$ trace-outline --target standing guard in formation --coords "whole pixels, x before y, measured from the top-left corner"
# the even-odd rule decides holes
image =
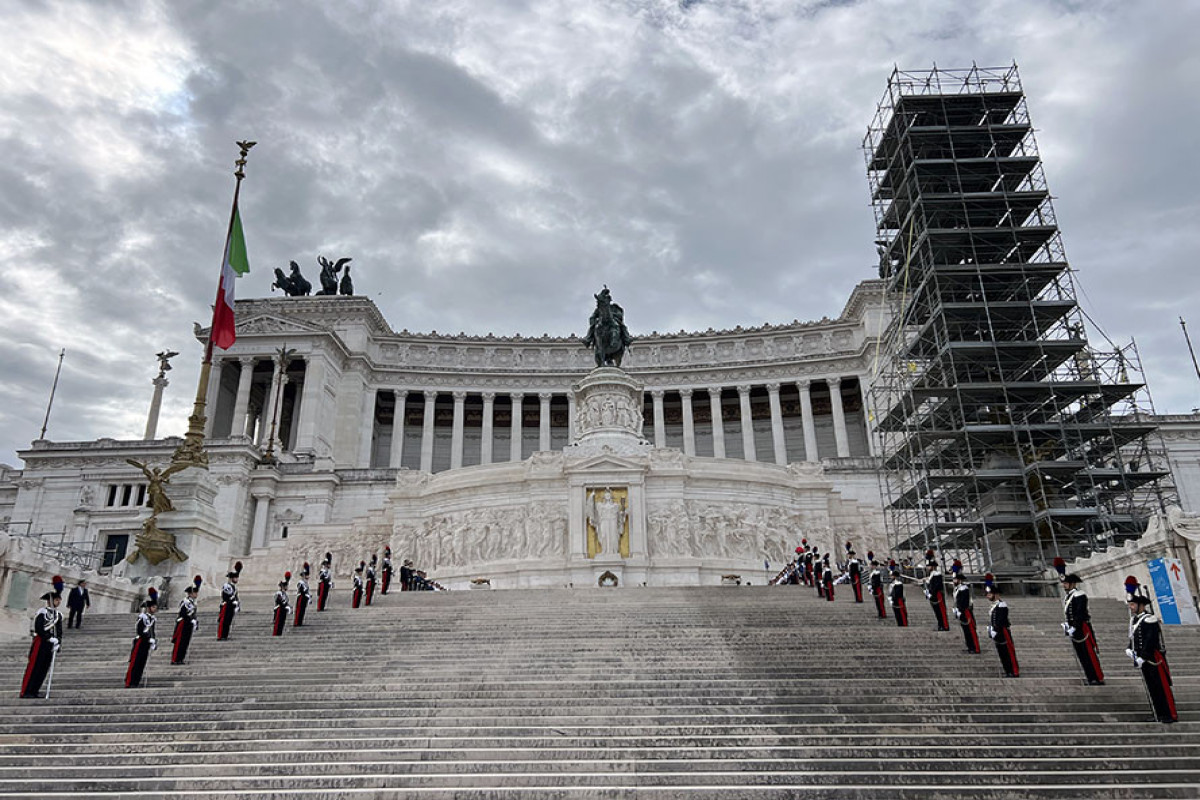
[[[869,585],[870,591],[876,605],[877,615],[879,619],[887,619],[885,594],[881,569],[878,561],[872,558],[870,562],[872,570],[869,576]]]
[[[976,629],[976,622],[973,612],[973,603],[970,585],[965,579],[962,573],[963,567],[960,559],[955,559],[951,568],[953,574],[952,581],[954,589],[954,614],[963,630],[965,649],[967,653],[980,654],[980,646]]]
[[[31,622],[31,631],[32,639],[27,666],[22,680],[20,698],[37,698],[42,685],[53,672],[53,667],[62,637],[62,616],[58,610],[61,600],[61,592],[50,591],[40,596],[46,605],[37,612]],[[47,684],[47,697],[51,687]]]
[[[807,548],[807,539],[802,539],[802,545],[806,548],[804,554],[804,580],[805,584],[811,587],[814,583],[813,559],[815,552],[815,548]]]
[[[369,563],[366,568],[366,572],[364,601],[367,606],[371,605],[373,598],[376,585],[376,565],[378,561],[376,554],[372,554]]]
[[[383,596],[388,594],[394,570],[391,559],[392,553],[390,546],[385,546],[381,569],[381,577],[380,592]]]
[[[947,608],[945,594],[944,579],[933,550],[927,550],[926,555],[927,574],[925,580],[925,595],[929,601],[935,616],[938,631],[949,631]]]
[[[332,553],[327,551],[319,573],[318,580],[317,611],[321,612],[325,611],[329,596],[333,587],[332,568]]]
[[[851,542],[846,543],[848,560],[847,561],[847,571],[849,576],[849,580],[854,596],[856,603],[863,603],[862,578],[862,565],[861,560],[857,559],[855,551],[851,548]]]
[[[202,577],[196,574],[192,584],[188,585],[184,590],[185,597],[180,603],[176,622],[171,640],[172,644],[171,664],[176,665],[184,663],[193,634],[198,631],[198,624],[196,598],[202,583]]]
[[[360,607],[364,592],[363,572],[365,568],[365,561],[360,561],[360,564],[354,569],[352,596],[352,608],[356,609]]]
[[[290,584],[291,572],[287,570],[283,580],[279,582],[277,591],[274,596],[274,603],[272,636],[281,636],[285,627],[287,617],[290,610],[289,600],[287,591]]]
[[[242,562],[238,561],[234,564],[234,569],[226,575],[227,580],[222,589],[222,598],[218,615],[217,636],[218,640],[228,639],[235,614],[241,609],[236,585],[243,567]]]
[[[1067,574],[1065,561],[1061,557],[1054,560],[1054,565],[1059,574],[1065,593],[1063,601],[1064,621],[1062,625],[1064,633],[1070,640],[1088,685],[1104,685],[1104,677],[1098,654],[1098,646],[1090,620],[1087,595],[1077,588],[1082,579],[1076,574]]]
[[[1012,638],[1007,604],[1002,598],[996,585],[994,576],[989,572],[985,577],[985,592],[988,599],[992,604],[989,617],[988,632],[996,647],[999,658],[1006,677],[1019,677],[1019,667]]]
[[[127,688],[142,687],[145,668],[151,651],[157,649],[156,632],[156,614],[158,606],[157,590],[151,586],[148,590],[149,596],[141,605],[142,610],[135,624],[135,632],[125,682]]]
[[[829,554],[824,554],[822,565],[821,581],[824,592],[824,596],[826,600],[831,602],[835,600],[834,581],[833,573]]]
[[[1174,723],[1179,719],[1172,688],[1172,679],[1166,658],[1160,621],[1153,613],[1149,597],[1142,592],[1137,580],[1130,575],[1125,582],[1129,610],[1131,617],[1129,627],[1129,646],[1126,653],[1141,673],[1156,721],[1166,724]]]
[[[300,571],[297,583],[296,596],[296,605],[293,613],[294,619],[294,626],[299,627],[303,625],[303,621],[310,599],[310,589],[307,580],[311,572],[311,567],[309,562],[304,562]]]
[[[894,561],[891,561],[889,567],[892,579],[889,589],[889,596],[895,619],[898,627],[908,627],[908,621],[903,582],[899,568]]]

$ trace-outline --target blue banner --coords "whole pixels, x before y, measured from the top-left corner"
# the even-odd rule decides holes
[[[1158,615],[1162,622],[1169,625],[1179,625],[1181,621],[1178,607],[1168,571],[1167,565],[1163,559],[1154,559],[1147,562],[1158,605],[1157,609]]]

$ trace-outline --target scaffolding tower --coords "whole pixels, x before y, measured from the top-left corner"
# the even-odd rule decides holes
[[[1070,559],[1140,535],[1163,503],[1169,472],[1134,346],[1100,352],[1089,345],[1015,65],[997,69],[894,71],[864,141],[869,185],[876,217],[881,278],[888,282],[892,316],[870,392],[890,546],[898,558],[932,549],[960,559],[972,570],[1043,568],[1057,555]]]

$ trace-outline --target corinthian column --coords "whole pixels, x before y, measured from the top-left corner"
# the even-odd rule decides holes
[[[551,448],[551,426],[550,411],[552,394],[548,392],[539,393],[539,450],[548,452]]]
[[[406,401],[408,392],[404,390],[398,389],[393,391],[395,406],[392,435],[389,458],[389,466],[394,469],[400,468],[402,464]]]
[[[463,460],[465,400],[466,391],[454,391],[453,396],[454,403],[453,414],[451,450],[451,469],[461,468]]]
[[[494,423],[494,406],[495,392],[484,392],[482,396],[483,402],[480,464],[492,464],[493,453]]]
[[[737,386],[739,397],[739,403],[744,459],[750,461],[756,461],[757,457],[753,431],[753,425],[750,398],[751,387],[747,385]]]
[[[683,431],[684,439],[683,443],[685,455],[695,456],[695,434],[692,401],[693,390],[690,388],[680,389],[681,400],[683,415]]]
[[[664,400],[664,390],[651,390],[653,409],[654,443],[656,448],[662,448],[666,446]]]
[[[425,402],[423,420],[420,469],[431,473],[433,463],[434,437],[435,407],[438,392],[431,390],[427,390],[423,393]]]
[[[783,426],[780,396],[780,383],[772,383],[767,386],[769,398],[772,432],[773,448],[775,452],[775,462],[779,465],[787,465],[786,445]]]
[[[512,412],[510,424],[511,437],[510,446],[510,462],[518,462],[522,460],[522,437],[523,393],[513,393],[510,395],[512,404]]]
[[[833,378],[828,380],[828,384],[830,392],[833,417],[836,448],[837,455],[841,458],[849,457],[848,437],[840,387],[842,378]]]
[[[712,420],[713,455],[717,458],[726,458],[723,424],[723,420],[721,400],[722,387],[711,387],[707,389],[709,395]]]
[[[800,395],[804,444],[805,450],[805,460],[809,462],[819,462],[819,455],[817,451],[816,435],[811,398],[811,382],[806,380],[797,382]]]

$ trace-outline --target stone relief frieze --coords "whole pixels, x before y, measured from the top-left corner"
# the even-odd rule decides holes
[[[421,522],[410,522],[396,525],[392,537],[392,549],[403,558],[410,558],[418,568],[435,569],[481,565],[508,559],[538,559],[565,555],[568,517],[559,503],[536,502],[525,506],[464,510],[433,515]]]
[[[714,503],[691,500],[672,500],[651,508],[647,514],[648,543],[651,556],[661,558],[679,557],[748,559],[757,561],[760,557],[781,565],[786,562],[791,540],[803,521],[799,513],[781,508],[741,503]]]

